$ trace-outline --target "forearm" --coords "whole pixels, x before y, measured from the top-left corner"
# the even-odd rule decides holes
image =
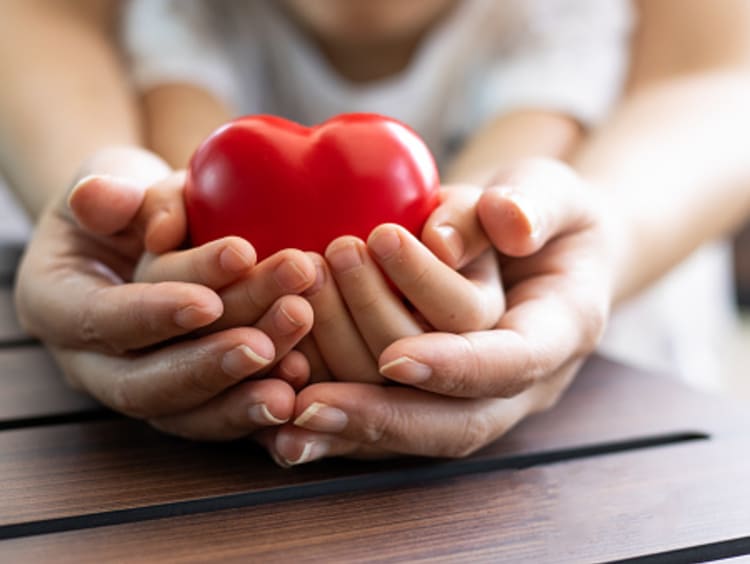
[[[625,100],[608,124],[584,145],[572,161],[584,178],[604,189],[609,210],[621,220],[613,223],[617,229],[613,239],[617,242],[614,303],[632,295],[666,272],[702,243],[726,234],[750,213],[750,153],[746,137],[750,127],[750,76],[740,71],[718,71],[689,74],[641,88]]]
[[[17,1],[4,4],[0,27],[0,74],[9,78],[0,90],[0,168],[31,214],[38,215],[49,200],[70,183],[83,160],[97,149],[109,145],[135,144],[139,143],[139,119],[136,105],[125,79],[114,47],[109,39],[104,14],[104,3],[37,1]],[[108,2],[108,10],[116,9],[115,2]]]
[[[197,147],[213,130],[232,117],[230,110],[221,101],[205,90],[186,84],[167,84],[150,90],[144,94],[142,104],[144,111],[144,127],[147,147],[162,157],[173,167],[178,169],[186,167],[190,157]]]
[[[572,118],[562,114],[538,110],[516,111],[497,118],[476,133],[450,166],[445,177],[445,183],[469,183],[483,186],[502,169],[528,158],[539,157],[566,159],[578,145],[583,137],[582,127]]]

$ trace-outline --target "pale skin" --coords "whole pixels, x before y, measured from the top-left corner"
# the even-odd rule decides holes
[[[144,289],[138,285],[121,285],[77,265],[63,265],[89,287],[77,285],[39,305],[33,281],[57,288],[61,266],[50,270],[48,258],[61,255],[53,240],[94,242],[95,247],[74,247],[81,257],[101,257],[118,238],[96,238],[49,218],[28,254],[20,279],[19,302],[26,324],[52,343],[63,343],[68,360],[86,388],[108,403],[179,434],[192,435],[205,424],[214,438],[258,430],[247,419],[249,386],[284,386],[285,405],[271,404],[272,394],[262,394],[266,410],[291,423],[258,436],[281,464],[303,463],[327,455],[380,456],[394,453],[463,456],[490,442],[528,414],[553,404],[583,359],[595,346],[611,307],[658,277],[703,241],[727,232],[748,213],[750,173],[742,139],[750,124],[745,102],[748,97],[748,5],[741,0],[707,4],[697,1],[667,0],[641,3],[642,33],[638,35],[630,90],[610,121],[575,151],[578,128],[564,117],[531,113],[534,121],[551,125],[529,136],[537,145],[516,157],[543,155],[538,140],[562,131],[557,157],[568,155],[573,169],[545,161],[498,163],[508,131],[508,116],[488,126],[456,164],[465,163],[459,179],[477,183],[496,178],[473,202],[446,199],[422,237],[438,257],[459,268],[481,253],[487,245],[478,224],[501,255],[507,310],[494,328],[461,334],[435,332],[407,336],[374,351],[381,374],[410,387],[385,387],[368,383],[322,382],[294,394],[293,378],[248,380],[236,386],[208,360],[204,372],[189,377],[175,369],[196,358],[215,359],[234,328],[174,346],[134,358],[86,351],[105,341],[107,351],[131,350],[120,318],[111,312],[140,298]],[[93,315],[97,344],[88,339],[66,344],[54,323],[51,312],[70,320],[65,301],[103,284],[112,298]],[[221,297],[205,284],[180,284],[180,292],[193,292],[184,300],[206,314],[196,325],[208,325],[222,315]],[[155,343],[186,330],[165,322],[179,308],[164,300],[138,335]],[[145,376],[115,383],[95,381],[112,366]],[[139,208],[144,184],[116,192],[128,194],[123,209]],[[388,259],[378,259],[378,238],[394,228],[384,227],[367,242],[372,255],[388,271]],[[314,257],[296,257],[302,273],[312,266],[305,290],[315,283]],[[128,248],[151,228],[135,220]],[[277,358],[253,336],[241,335],[241,342]],[[150,284],[155,301],[181,294]],[[128,171],[147,169],[144,154],[126,163]],[[135,268],[136,254],[124,253],[119,260],[128,272]],[[427,252],[402,238],[401,252]],[[296,300],[305,323],[314,313]],[[366,264],[360,275],[372,280],[377,272]],[[194,393],[175,403],[181,385]],[[143,385],[143,381],[169,383],[155,390]],[[390,307],[388,295],[377,295],[383,308]],[[123,226],[131,225],[132,213],[122,213]],[[257,330],[275,344],[267,326]],[[245,249],[249,269],[254,267],[250,249]],[[452,224],[457,236],[438,226]],[[101,165],[97,172],[119,173]],[[123,394],[124,383],[137,389]],[[723,33],[703,34],[720,26]],[[171,272],[182,270],[179,259]],[[125,138],[108,142],[133,143]]]

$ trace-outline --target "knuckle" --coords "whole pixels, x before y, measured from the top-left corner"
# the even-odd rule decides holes
[[[110,352],[118,353],[122,352],[106,342],[101,332],[100,325],[100,321],[95,310],[96,304],[100,303],[95,291],[84,302],[86,305],[79,310],[75,324],[78,340],[87,348],[103,350]]]
[[[390,436],[396,434],[398,429],[402,429],[403,425],[398,416],[396,411],[386,402],[377,402],[377,404],[373,404],[363,422],[361,429],[363,441],[367,444],[374,445],[380,443],[386,436]]]

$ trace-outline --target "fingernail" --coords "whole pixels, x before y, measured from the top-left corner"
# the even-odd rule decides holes
[[[219,262],[222,269],[232,273],[238,273],[248,269],[252,264],[248,257],[231,246],[227,246],[219,255]]]
[[[380,373],[387,378],[403,383],[410,384],[416,384],[421,383],[429,379],[432,374],[432,370],[429,366],[416,361],[406,356],[403,356],[385,364],[380,369]]]
[[[332,433],[340,432],[348,425],[348,417],[345,412],[337,408],[329,406],[319,402],[313,402],[294,420],[294,425],[303,428],[314,431]]]
[[[280,334],[287,335],[296,331],[305,324],[293,316],[292,316],[282,303],[276,310],[273,315],[274,323]]]
[[[324,457],[329,451],[329,447],[327,442],[318,440],[311,440],[304,443],[302,451],[298,457],[293,459],[282,458],[283,462],[289,466],[294,466],[304,464]]]
[[[282,290],[295,293],[299,291],[303,288],[310,282],[309,278],[293,260],[285,260],[273,271],[273,277]]]
[[[327,258],[332,267],[338,272],[343,273],[354,269],[363,265],[363,261],[358,249],[353,243],[345,243],[333,248],[335,249],[327,254]]]
[[[368,243],[369,248],[381,259],[386,260],[395,254],[401,248],[401,240],[397,232],[393,228],[387,227],[377,231]]]
[[[68,208],[72,208],[71,203],[74,198],[74,196],[81,187],[87,184],[91,181],[97,180],[106,178],[102,175],[98,175],[92,174],[91,175],[87,175],[78,180],[75,184],[70,190],[67,200],[67,204]]]
[[[504,198],[511,201],[516,207],[525,221],[527,225],[526,229],[528,236],[533,238],[538,235],[540,228],[540,218],[534,207],[529,200],[515,189],[510,187],[502,187],[498,189],[498,194]]]
[[[79,179],[71,189],[68,198],[68,204],[75,193],[83,186],[93,181],[102,181],[127,189],[140,190],[138,186],[133,182],[124,178],[106,174],[90,174]]]
[[[191,305],[178,310],[173,317],[175,324],[184,329],[195,329],[204,326],[218,318],[222,313],[219,311],[211,311]]]
[[[265,403],[261,403],[250,406],[248,409],[248,415],[250,420],[254,423],[261,426],[278,425],[285,423],[288,419],[279,419],[272,414]]]
[[[455,263],[458,263],[463,256],[464,252],[464,245],[460,234],[452,225],[440,225],[435,228]]]
[[[238,346],[224,354],[221,363],[222,370],[233,377],[241,378],[248,375],[258,368],[268,365],[272,359],[263,357],[253,350],[248,346],[243,344]]]

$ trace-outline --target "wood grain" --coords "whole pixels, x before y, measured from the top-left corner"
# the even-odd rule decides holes
[[[51,356],[39,345],[8,349],[0,349],[0,430],[6,424],[22,419],[26,419],[74,413],[94,408],[98,405],[89,398],[70,389],[64,382]]]
[[[0,482],[6,485],[0,510],[0,525],[115,510],[305,484],[433,463],[412,459],[371,464],[340,461],[330,461],[281,472],[264,454],[245,442],[214,445],[197,444],[166,437],[137,422],[121,420],[0,432]],[[708,429],[729,436],[734,432],[728,423],[741,421],[745,414],[655,376],[627,371],[605,361],[597,361],[584,372],[572,390],[552,412],[531,418],[498,442],[476,455],[473,460],[498,460],[668,434]]]
[[[590,562],[645,555],[750,536],[750,461],[748,440],[725,440],[686,444],[513,471],[460,477],[437,483],[399,489],[297,501],[148,522],[0,542],[0,559],[65,562],[139,560],[158,562],[243,561],[472,561]]]

